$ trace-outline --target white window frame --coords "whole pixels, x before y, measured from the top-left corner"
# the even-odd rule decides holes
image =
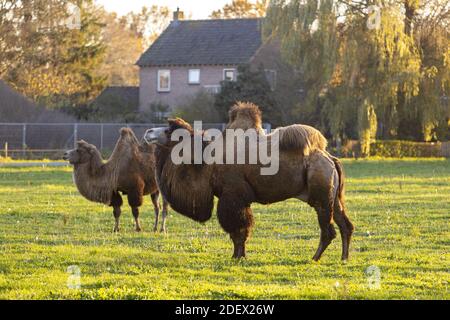
[[[188,84],[191,85],[197,85],[201,84],[201,69],[189,69],[188,72]],[[198,72],[198,81],[191,81],[191,72]]]
[[[212,94],[216,94],[220,93],[221,89],[221,86],[219,85],[205,85],[204,88],[206,91]]]
[[[237,72],[235,68],[228,68],[223,70],[223,81],[236,81],[237,76]],[[233,78],[233,80],[227,80],[226,78],[226,74],[228,71],[232,71],[234,75]]]
[[[162,70],[158,70],[157,77],[157,86],[158,92],[170,92],[171,90],[171,70],[165,69],[160,69]],[[168,82],[168,88],[162,88],[161,85],[161,74],[167,72],[168,74],[169,81]]]

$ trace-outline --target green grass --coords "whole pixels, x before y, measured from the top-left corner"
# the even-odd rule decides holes
[[[319,230],[314,211],[301,201],[293,200],[269,206],[254,205],[256,227],[249,243],[247,260],[238,262],[231,260],[232,245],[227,235],[220,229],[216,217],[203,226],[172,212],[168,221],[169,235],[150,233],[153,215],[149,200],[142,209],[145,232],[139,235],[133,231],[133,221],[129,208],[124,206],[121,234],[112,234],[113,218],[110,208],[88,202],[80,196],[73,185],[70,168],[0,168],[0,299],[449,299],[450,237],[450,161],[441,159],[421,160],[391,160],[346,161],[348,212],[357,229],[351,249],[351,260],[345,265],[340,262],[341,242],[337,238],[328,249],[319,264],[311,261],[319,239]],[[81,290],[69,289],[67,267],[77,265],[81,271]],[[366,271],[369,266],[378,266],[381,274],[380,288],[369,287],[370,278]]]

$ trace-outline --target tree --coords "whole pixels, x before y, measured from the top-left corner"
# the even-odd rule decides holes
[[[136,86],[139,82],[138,72],[138,68],[135,64],[141,54],[159,35],[169,23],[169,9],[165,7],[152,6],[151,8],[143,7],[141,11],[137,13],[131,12],[124,16],[119,16],[115,13],[110,13],[101,8],[101,19],[105,26],[103,32],[103,38],[106,48],[106,57],[99,70],[100,75],[107,77],[109,85],[132,85]]]
[[[437,0],[425,2],[413,0],[400,0],[372,6],[379,2],[351,0],[293,1],[274,0],[269,7],[265,34],[281,38],[284,58],[304,77],[307,94],[305,101],[299,104],[299,112],[312,123],[326,129],[335,139],[367,137],[370,121],[361,114],[371,114],[378,119],[378,138],[407,138],[414,139],[421,135],[426,140],[430,140],[430,134],[443,116],[439,102],[444,93],[448,91],[448,66],[445,62],[448,54],[448,1]],[[358,130],[353,129],[359,118]],[[422,24],[433,26],[427,29]],[[354,114],[360,114],[356,119]]]
[[[253,18],[264,17],[266,13],[267,7],[269,0],[258,0],[255,2],[251,2],[247,0],[233,0],[230,4],[226,4],[223,8],[212,12],[211,18],[220,19],[243,18]]]
[[[126,85],[133,86],[138,85],[139,81],[138,72],[138,68],[135,64],[144,49],[143,44],[143,39],[130,29],[124,18],[119,17],[114,13],[110,13],[102,10],[102,20],[105,25],[103,36],[106,48],[106,56],[103,62],[99,67],[98,73],[107,78],[108,84],[115,86]]]
[[[154,5],[150,7],[143,7],[139,13],[135,13],[131,12],[127,14],[124,18],[126,21],[130,30],[143,40],[143,46],[146,48],[150,46],[159,36],[166,28],[170,22],[170,12],[169,8],[165,6],[160,6]]]
[[[421,67],[420,94],[412,100],[410,108],[413,111],[409,114],[416,115],[419,120],[417,125],[421,126],[422,132],[422,136],[425,141],[436,140],[444,140],[450,138],[450,107],[448,100],[450,89],[450,1],[446,0],[434,0],[420,3],[413,18],[413,23],[414,27],[413,34],[416,43],[421,56]],[[410,135],[414,134],[408,130],[411,126],[406,126],[401,129]]]
[[[3,55],[0,70],[0,76],[21,92],[35,101],[56,108],[63,105],[76,106],[84,104],[98,94],[105,85],[105,79],[96,73],[97,66],[101,63],[104,56],[105,50],[101,37],[102,25],[98,18],[95,5],[92,0],[80,0],[76,2],[53,0],[49,1],[37,0],[18,1],[9,6],[4,3],[10,2],[1,0],[0,5],[1,14],[0,27],[7,32],[1,36],[0,46],[8,49]],[[75,19],[80,23],[76,25],[69,23]],[[76,8],[75,12],[69,9]]]
[[[251,102],[259,106],[267,119],[276,124],[280,123],[280,115],[276,107],[271,88],[264,71],[262,67],[255,71],[251,70],[250,66],[246,65],[241,65],[238,69],[238,74],[237,81],[224,81],[221,85],[221,92],[216,96],[215,107],[219,113],[222,119],[227,119],[229,109],[238,102]]]
[[[188,97],[184,99],[183,103],[177,106],[172,114],[172,117],[179,117],[191,123],[195,121],[201,120],[205,123],[220,123],[228,121],[223,116],[223,112],[218,112],[217,108],[215,104],[215,99],[214,95],[204,90],[200,90],[199,92],[192,96]]]

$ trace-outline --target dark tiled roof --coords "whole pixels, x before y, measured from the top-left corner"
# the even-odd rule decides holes
[[[103,104],[107,105],[111,103],[111,100],[114,100],[115,102],[119,102],[128,106],[137,108],[139,104],[139,87],[129,86],[110,86],[105,89],[94,101],[95,104]]]
[[[204,20],[174,21],[169,26],[152,46],[142,55],[137,64],[141,66],[188,65],[235,65],[244,63],[248,63],[251,58],[262,45],[261,19],[229,19],[227,20]]]

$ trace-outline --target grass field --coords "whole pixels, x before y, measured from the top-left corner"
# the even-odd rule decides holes
[[[79,195],[72,183],[70,168],[0,168],[0,299],[366,299],[449,299],[450,263],[450,160],[412,160],[390,160],[346,161],[348,212],[356,227],[349,263],[345,265],[340,262],[341,243],[339,238],[334,241],[318,264],[310,261],[319,242],[319,228],[314,210],[299,201],[292,200],[270,206],[255,205],[256,228],[249,243],[247,260],[238,262],[231,260],[232,245],[227,235],[221,230],[215,217],[205,225],[197,224],[171,211],[168,223],[169,234],[165,235],[150,233],[153,216],[150,201],[146,201],[142,214],[145,232],[139,235],[133,231],[133,219],[128,207],[124,207],[121,234],[112,234],[113,218],[110,208],[88,202]],[[77,266],[81,272],[81,289],[68,288],[69,266]],[[376,285],[376,269],[380,272],[380,287]]]

